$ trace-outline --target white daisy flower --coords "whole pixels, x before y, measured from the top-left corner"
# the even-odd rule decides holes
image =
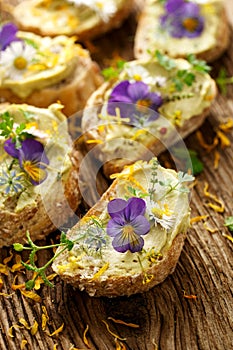
[[[166,203],[162,205],[161,203],[154,202],[150,200],[146,200],[147,207],[147,211],[149,216],[149,220],[154,221],[156,227],[159,224],[162,228],[168,231],[172,229],[175,223],[176,219],[175,215],[173,215],[173,211],[171,211]]]
[[[112,15],[116,12],[117,8],[114,0],[101,0],[66,0],[71,3],[72,3],[77,6],[84,5],[92,9],[100,16],[103,21],[107,22]]]
[[[160,76],[158,76],[154,78],[154,84],[158,87],[163,87],[165,86],[167,81],[166,77]]]
[[[13,80],[17,80],[22,79],[36,53],[37,52],[35,48],[20,41],[15,41],[10,44],[6,49],[6,50],[1,52],[0,57],[0,68],[5,68],[5,78],[9,78]]]
[[[166,84],[166,77],[160,76],[152,77],[147,69],[146,69],[142,66],[138,65],[134,66],[128,65],[126,64],[124,68],[125,68],[125,70],[130,82],[141,81],[149,85],[159,87],[164,87]]]
[[[128,75],[129,79],[130,82],[141,81],[145,83],[146,84],[151,84],[153,79],[150,75],[147,69],[146,70],[143,66],[137,65],[127,65],[127,63],[124,67],[127,75]]]

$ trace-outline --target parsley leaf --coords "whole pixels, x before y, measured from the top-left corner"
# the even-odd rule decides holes
[[[211,68],[209,65],[207,65],[206,61],[197,59],[195,55],[191,54],[190,53],[187,57],[188,62],[192,65],[195,70],[199,72],[206,73],[210,72]]]
[[[195,76],[193,73],[186,70],[178,70],[176,76],[173,78],[172,79],[173,82],[177,91],[182,91],[184,85],[191,86],[192,84],[195,80]]]

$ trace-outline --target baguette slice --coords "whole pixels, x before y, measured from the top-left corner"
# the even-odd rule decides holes
[[[64,34],[69,36],[73,35],[77,35],[79,41],[83,41],[92,39],[120,26],[124,20],[128,17],[133,8],[134,0],[118,0],[98,1],[80,2],[81,4],[75,4],[75,0],[74,2],[62,0],[25,0],[20,3],[14,8],[13,13],[14,20],[21,30],[30,31],[45,36],[54,36]],[[43,26],[41,24],[43,20]]]
[[[212,62],[221,56],[228,46],[230,39],[230,31],[223,0],[207,0],[203,1],[199,0],[192,0],[193,3],[197,3],[200,8],[200,12],[204,19],[204,29],[201,34],[202,35],[192,38],[185,37],[179,38],[175,38],[168,34],[166,30],[162,31],[160,27],[160,18],[165,12],[162,2],[155,0],[147,0],[139,18],[135,38],[134,52],[136,58],[144,58],[148,57],[148,50],[153,51],[158,50],[169,55],[171,57],[177,58],[179,57],[184,58],[191,54],[195,54],[199,59],[203,59],[208,62]]]
[[[51,104],[59,101],[64,107],[63,111],[65,115],[69,116],[83,109],[88,98],[103,81],[99,67],[96,63],[92,61],[88,51],[84,49],[79,45],[75,43],[75,38],[70,38],[62,35],[55,38],[46,37],[42,37],[29,32],[25,32],[17,31],[17,37],[33,51],[31,60],[28,59],[27,67],[23,71],[19,70],[15,73],[14,60],[9,59],[7,63],[3,63],[0,59],[0,98],[1,102],[7,102],[19,104],[24,103],[43,108],[47,107]],[[11,45],[6,48],[12,57],[11,48],[16,43],[12,42]],[[18,41],[15,45],[21,45]],[[13,51],[21,49],[17,47]],[[3,51],[2,55],[6,54]]]
[[[155,155],[156,157],[163,151],[189,135],[201,125],[204,121],[209,112],[211,104],[215,97],[217,92],[215,81],[206,73],[201,73],[197,71],[193,65],[186,60],[182,59],[170,59],[166,56],[160,55],[158,59],[153,57],[149,60],[138,60],[127,62],[117,79],[112,79],[106,82],[92,94],[87,103],[82,120],[82,129],[88,150],[102,163],[104,172],[107,177],[114,173],[119,172],[123,169],[124,165],[130,164],[138,160],[148,160]],[[147,121],[146,117],[140,124],[134,122],[126,123],[123,118],[109,115],[107,109],[109,98],[114,88],[125,80],[132,81],[135,75],[143,82],[148,82],[148,87],[151,92],[155,92],[162,97],[163,103],[158,109],[158,113],[154,112],[149,109],[145,108],[143,112],[143,118],[148,114],[154,113],[154,120]],[[175,87],[174,83],[177,79],[180,71],[184,75],[189,74],[194,80],[189,86],[184,83]],[[118,103],[119,109],[124,107],[124,103]],[[166,66],[161,66],[161,61],[166,62]],[[124,108],[127,110],[127,103]]]
[[[58,228],[60,225],[65,224],[74,213],[81,201],[81,196],[78,183],[79,161],[80,157],[78,151],[72,148],[71,139],[68,132],[67,119],[61,111],[62,107],[60,104],[53,104],[47,109],[41,109],[30,105],[2,104],[0,110],[0,122],[5,121],[4,116],[9,115],[14,118],[14,129],[18,126],[24,123],[26,127],[25,131],[30,134],[29,139],[33,138],[44,146],[44,150],[49,160],[48,166],[46,167],[47,177],[44,181],[37,185],[32,184],[25,170],[27,166],[21,168],[16,160],[5,151],[3,147],[6,140],[3,136],[0,136],[0,155],[1,159],[0,172],[0,246],[7,246],[17,242],[23,242],[27,231],[29,231],[32,240],[41,239],[46,235]],[[7,179],[9,174],[13,176],[15,186],[9,187]],[[20,177],[19,181],[16,176]]]
[[[55,260],[53,266],[54,271],[63,279],[79,289],[84,290],[92,296],[102,296],[113,297],[144,292],[163,281],[167,276],[173,272],[181,252],[189,225],[190,212],[188,196],[188,189],[182,184],[182,180],[193,181],[192,176],[161,167],[154,157],[149,163],[140,161],[124,169],[122,173],[116,174],[116,178],[100,199],[77,224],[70,229],[67,234],[68,238],[74,242],[72,250],[61,254]],[[128,211],[124,219],[117,220],[117,230],[123,231],[126,226],[134,225],[133,213],[137,210],[137,201],[144,201],[146,210],[144,214],[138,211],[135,215],[144,215],[149,224],[148,233],[143,235],[144,245],[137,251],[132,252],[129,248],[123,252],[117,251],[112,237],[108,235],[107,230],[110,220],[108,206],[111,201],[119,198],[124,200],[133,199],[134,203]],[[117,241],[118,249],[125,245],[128,238],[132,233],[126,234],[124,243]],[[173,186],[177,185],[176,189],[169,191],[168,182]],[[132,189],[136,195],[132,196]],[[143,228],[147,225],[143,222]],[[58,248],[58,252],[62,249]]]

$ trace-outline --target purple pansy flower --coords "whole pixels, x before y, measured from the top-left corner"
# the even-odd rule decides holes
[[[140,120],[143,124],[143,118],[146,118],[148,122],[154,120],[158,118],[158,113],[155,113],[162,104],[162,100],[161,95],[150,91],[148,85],[140,81],[138,81],[131,83],[127,80],[125,80],[116,85],[113,89],[109,98],[108,103],[107,110],[110,115],[116,115],[116,108],[119,108],[121,117],[124,118],[129,118],[131,123],[136,123],[137,125]]]
[[[4,143],[4,148],[5,152],[6,152],[11,156],[14,158],[18,158],[19,156],[19,151],[20,150],[16,149],[15,143],[11,138],[7,140]]]
[[[47,173],[46,168],[49,163],[49,160],[46,155],[44,149],[43,145],[38,141],[33,139],[27,139],[22,142],[20,148],[16,149],[15,143],[9,138],[4,144],[4,148],[7,153],[13,157],[18,159],[20,166],[27,175],[29,176],[30,180],[33,185],[38,185],[44,181],[47,177]]]
[[[8,24],[3,25],[1,29],[0,30],[0,51],[3,50],[5,50],[7,46],[11,44],[11,42],[15,41],[19,41],[20,39],[16,37],[16,32],[17,34],[18,29],[15,25],[11,23],[6,23]]]
[[[172,37],[177,38],[184,38],[182,37],[194,38],[200,36],[204,28],[204,18],[200,14],[200,8],[198,4],[190,2],[187,2],[183,0],[168,0],[165,5],[166,14],[161,17],[161,25],[162,29],[168,32]]]
[[[127,201],[119,198],[113,200],[108,203],[108,212],[111,217],[107,225],[107,234],[112,237],[114,237],[112,243],[113,246],[116,251],[123,253],[129,250],[133,253],[141,251],[144,244],[144,239],[140,236],[148,233],[150,229],[150,225],[148,221],[144,216],[146,208],[146,204],[144,200],[140,198],[132,197]]]

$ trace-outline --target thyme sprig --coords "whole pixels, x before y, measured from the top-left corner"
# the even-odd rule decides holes
[[[155,187],[158,182],[158,180],[157,175],[158,177],[157,171],[159,163],[157,159],[154,159],[153,162],[152,166],[152,170],[150,182],[151,182],[151,186],[148,190],[150,197],[151,201],[153,198],[153,196],[155,191]]]
[[[175,191],[175,190],[183,193],[187,193],[189,192],[189,188],[185,186],[183,186],[184,183],[191,182],[195,179],[193,176],[188,174],[181,171],[179,171],[177,175],[177,182],[173,184],[172,183],[170,179],[166,181],[159,181],[159,184],[162,186],[167,186],[168,188],[168,189],[165,193],[160,199],[160,200],[166,196],[173,191]]]
[[[44,246],[37,246],[32,240],[29,233],[27,231],[26,235],[29,246],[25,246],[20,243],[13,244],[13,248],[18,252],[25,250],[30,250],[29,260],[29,264],[21,261],[22,264],[27,270],[36,272],[36,273],[33,279],[29,280],[25,283],[26,289],[30,290],[34,288],[36,280],[39,276],[43,279],[44,283],[52,288],[54,286],[48,279],[46,275],[46,269],[52,264],[54,260],[66,250],[70,251],[74,247],[74,242],[68,239],[65,233],[61,231],[60,242],[61,243]],[[46,263],[41,267],[36,266],[36,256],[37,252],[41,251],[41,250],[53,248],[57,248],[58,247],[64,247],[56,252],[52,258]]]

